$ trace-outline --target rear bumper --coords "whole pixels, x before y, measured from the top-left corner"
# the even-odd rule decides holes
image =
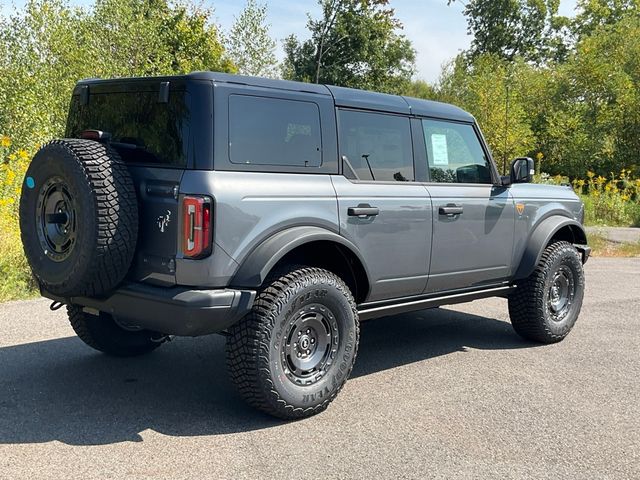
[[[197,290],[181,287],[164,288],[137,283],[130,283],[122,286],[109,296],[100,298],[76,297],[65,299],[57,297],[45,291],[41,292],[43,296],[59,301],[84,306],[88,311],[97,310],[112,314],[124,323],[141,327],[170,335],[187,336],[197,336],[220,332],[231,326],[250,311],[255,297],[255,291],[227,289]]]

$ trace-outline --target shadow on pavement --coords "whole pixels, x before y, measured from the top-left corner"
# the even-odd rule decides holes
[[[0,348],[0,444],[49,442],[55,440],[73,445],[90,445],[142,440],[140,433],[149,428],[165,435],[180,436],[212,435],[255,430],[276,426],[283,423],[246,407],[227,379],[224,361],[224,337],[211,336],[194,339],[177,339],[148,356],[130,360],[111,358],[94,352],[74,337]],[[442,309],[436,309],[366,322],[362,326],[359,354],[352,376],[357,377],[463,350],[465,346],[478,349],[510,349],[533,346],[516,336],[509,324],[498,320]]]

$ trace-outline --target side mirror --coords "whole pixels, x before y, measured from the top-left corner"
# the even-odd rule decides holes
[[[510,177],[511,183],[527,183],[531,182],[535,173],[535,169],[534,160],[528,157],[520,157],[513,160],[511,164],[511,168]]]

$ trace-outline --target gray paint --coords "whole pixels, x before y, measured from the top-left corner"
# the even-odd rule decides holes
[[[431,251],[430,244],[432,225],[431,200],[427,191],[423,185],[410,182],[400,183],[362,182],[348,180],[341,176],[332,176],[332,180],[337,194],[340,224],[340,234],[357,246],[366,262],[370,277],[370,294],[368,300],[372,301],[422,293],[426,285]],[[348,207],[356,207],[361,204],[368,204],[381,210],[378,216],[365,218],[351,217],[347,215]]]
[[[199,71],[185,76],[159,77],[157,81],[186,82],[187,88],[213,92],[199,97],[197,122],[202,137],[190,139],[206,147],[192,153],[191,168],[183,172],[159,168],[133,169],[143,210],[146,221],[138,255],[158,256],[163,264],[150,266],[139,279],[161,283],[213,288],[244,286],[258,287],[272,266],[286,253],[308,241],[330,240],[349,248],[362,261],[371,287],[366,302],[375,302],[461,290],[512,282],[529,274],[550,238],[561,228],[572,228],[578,243],[586,240],[580,223],[584,208],[571,188],[540,185],[513,185],[508,188],[490,185],[428,183],[424,143],[418,119],[428,117],[474,124],[488,158],[492,158],[472,116],[455,106],[413,98],[335,87]],[[266,165],[237,165],[229,162],[228,103],[229,95],[253,95],[310,102],[318,105],[322,136],[320,167],[282,167]],[[336,108],[350,108],[406,115],[412,118],[415,182],[361,182],[341,176],[336,133]],[[178,225],[182,225],[179,199],[149,195],[145,188],[152,183],[179,184],[179,194],[207,194],[214,199],[214,245],[212,255],[200,260],[182,259]],[[156,217],[169,204],[178,221],[164,237],[155,230]],[[348,208],[366,204],[379,208],[379,215],[365,218],[348,216]],[[110,88],[122,80],[89,80],[79,83],[94,88]],[[439,207],[450,204],[462,205],[463,213],[450,217],[439,214]],[[125,80],[132,89],[146,78]],[[491,159],[494,179],[498,180],[496,166]]]
[[[511,266],[514,231],[514,202],[509,189],[490,185],[466,184],[429,184],[425,186],[431,195],[433,204],[433,228],[432,255],[429,280],[425,293],[461,288],[508,279]],[[453,204],[463,207],[463,213],[451,216],[439,214],[439,208]]]
[[[206,259],[194,261],[177,259],[177,276],[181,278],[187,277],[191,282],[201,282],[205,285],[220,287],[227,286],[239,267],[252,251],[263,242],[277,233],[296,226],[315,226],[334,233],[339,232],[336,196],[329,175],[315,175],[271,173],[266,177],[262,173],[217,171],[186,171],[181,184],[181,193],[210,193],[214,198],[214,253]],[[200,271],[195,271],[194,263],[201,264]],[[218,254],[225,258],[221,261],[217,259]]]

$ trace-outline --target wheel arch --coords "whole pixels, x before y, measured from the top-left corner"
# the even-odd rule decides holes
[[[241,288],[258,288],[262,286],[269,273],[284,263],[297,263],[303,265],[320,267],[331,271],[341,277],[352,291],[357,303],[361,303],[367,298],[370,288],[369,276],[364,259],[354,244],[338,234],[320,227],[310,226],[300,226],[291,228],[277,233],[265,240],[252,251],[242,262],[231,282],[231,286]]]
[[[528,277],[533,271],[540,260],[544,250],[551,242],[561,240],[568,241],[578,248],[581,253],[583,264],[587,260],[589,252],[586,233],[582,225],[577,221],[567,217],[556,215],[544,219],[533,231],[528,240],[514,277],[514,279],[522,279]]]

